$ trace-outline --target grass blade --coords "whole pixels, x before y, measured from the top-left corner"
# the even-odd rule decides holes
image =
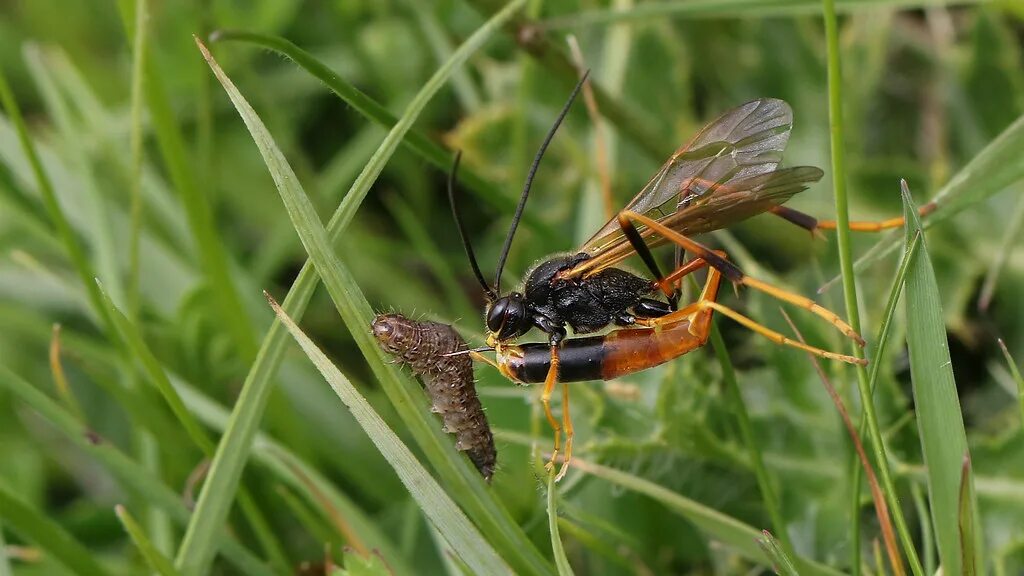
[[[281,309],[277,303],[270,298],[270,303],[277,315],[344,404],[348,408],[375,445],[387,459],[422,510],[456,553],[478,574],[512,574],[511,570],[501,559],[455,503],[432,478],[429,473],[345,377],[322,352]]]
[[[556,488],[554,470],[548,474],[547,491],[547,511],[552,551],[559,576],[572,576],[574,573],[566,555],[560,536],[558,524],[558,513],[557,506],[558,494]]]
[[[1017,385],[1019,408],[1020,406],[1020,424],[1022,429],[1024,429],[1024,379],[1019,370],[1004,341],[999,339],[999,344],[1010,371]]]
[[[922,220],[924,230],[956,215],[960,212],[984,201],[1024,179],[1024,163],[1018,161],[1021,152],[1024,148],[1024,114],[995,138],[947,182],[936,194],[932,200],[936,205],[935,210]],[[897,231],[885,236],[855,262],[854,271],[859,272],[881,259],[902,244]],[[822,290],[837,281],[838,277],[829,281]]]
[[[178,576],[178,572],[174,568],[169,559],[158,550],[149,539],[141,527],[122,505],[117,505],[115,509],[115,513],[150,568],[162,576]]]
[[[331,274],[324,280],[345,321],[381,383],[403,418],[423,445],[425,452],[446,483],[463,498],[463,503],[506,560],[521,574],[550,574],[550,567],[503,507],[489,494],[478,474],[455,452],[448,439],[422,409],[424,401],[420,388],[388,364],[365,328],[370,323],[371,311],[346,270],[336,259],[327,240],[338,237],[422,109],[451,73],[524,3],[519,0],[510,4],[470,37],[422,89],[371,159],[332,218],[326,235],[294,175],[261,124],[261,135],[256,139],[289,210],[296,210],[295,217],[306,214],[295,227],[317,266],[316,271],[308,261],[281,307],[291,315],[301,312],[316,285],[316,273]],[[205,539],[195,534],[207,533],[211,528],[205,524],[225,517],[227,504],[204,499],[211,486],[216,485],[222,490],[235,486],[266,400],[269,378],[280,360],[284,343],[282,326],[276,321],[265,339],[258,358],[250,372],[230,425],[221,443],[196,512],[197,519],[186,536],[190,556],[208,563]],[[259,122],[246,103],[243,119]],[[233,87],[229,92],[238,104],[245,102]],[[226,86],[231,82],[215,67]]]
[[[27,540],[34,542],[44,553],[51,556],[76,574],[88,576],[106,576],[110,574],[93,556],[89,550],[58,524],[22,500],[4,484],[0,483],[0,516],[8,526]]]
[[[0,366],[0,385],[38,412],[77,447],[94,458],[127,489],[167,513],[176,524],[183,527],[187,525],[190,514],[178,495],[136,462],[128,458],[114,446],[84,426],[65,409],[27,382],[3,366]],[[257,558],[229,535],[220,539],[220,549],[226,559],[240,569],[241,573],[262,576],[272,576],[272,572]]]
[[[175,113],[163,84],[162,78],[153,49],[142,55],[145,80],[143,88],[154,133],[170,178],[181,197],[206,282],[217,304],[216,308],[241,357],[248,361],[256,356],[257,346],[253,324],[243,305],[231,273],[230,261],[215,225],[211,207],[199,184],[180,129],[180,121]],[[135,35],[132,0],[119,0],[119,6],[129,41],[134,42]]]
[[[338,75],[308,52],[283,38],[249,31],[223,30],[211,34],[210,43],[230,41],[246,42],[277,52],[290,59],[324,84],[343,101],[368,119],[388,129],[393,129],[399,120],[381,104]],[[428,162],[444,175],[450,170],[451,153],[433,139],[414,129],[409,129],[401,141],[404,146]],[[515,208],[516,198],[508,196],[474,172],[470,167],[460,168],[459,182],[475,193],[478,199],[503,212],[509,212]],[[530,214],[524,214],[525,221],[538,231],[553,237],[550,224]]]
[[[978,536],[975,532],[974,511],[972,504],[971,477],[971,464],[970,457],[966,456],[963,461],[960,480],[959,503],[959,520],[958,524],[960,540],[960,545],[963,561],[962,575],[967,576],[975,576],[978,572],[976,562],[975,543]]]
[[[57,198],[51,181],[44,169],[32,140],[28,133],[23,116],[3,73],[0,68],[0,102],[13,124],[23,151],[30,165],[47,214],[71,261],[87,293],[94,312],[99,319],[101,327],[113,335],[114,330],[109,318],[104,311],[98,288],[93,281],[95,273],[86,253],[63,211]]]
[[[614,9],[592,9],[544,21],[543,26],[548,29],[571,28],[590,26],[603,26],[663,19],[667,17],[680,19],[689,18],[760,18],[774,16],[794,16],[821,13],[821,0],[663,0],[655,2],[646,2],[628,10]],[[983,0],[836,0],[836,11],[849,12],[857,10],[886,9],[899,10],[987,1]]]
[[[758,544],[771,561],[773,571],[780,576],[798,576],[799,574],[788,555],[775,537],[771,533],[767,531],[763,531],[763,536],[757,540]]]
[[[711,538],[723,543],[743,557],[753,561],[768,565],[771,561],[757,542],[764,535],[756,529],[742,522],[654,483],[634,475],[573,457],[573,468],[586,472],[629,490],[644,494],[690,521],[702,532]],[[841,573],[826,566],[807,560],[802,561],[802,575],[829,575],[836,576]]]
[[[918,255],[909,265],[906,286],[907,339],[917,420],[927,474],[932,517],[943,573],[960,574],[964,565],[960,547],[959,523],[961,471],[964,459],[969,452],[953,373],[937,284],[928,253],[926,240],[922,238]],[[907,185],[903,181],[902,186],[906,224],[906,243],[910,243],[922,228]],[[973,488],[970,488],[970,508],[974,508]],[[967,476],[969,483],[973,483],[969,470]]]

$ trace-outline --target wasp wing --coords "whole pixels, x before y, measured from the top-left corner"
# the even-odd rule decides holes
[[[715,188],[714,192],[696,202],[658,219],[661,224],[687,236],[700,234],[723,228],[751,217],[771,210],[820,179],[824,174],[819,168],[807,166],[785,168],[732,180]],[[603,245],[601,252],[565,273],[566,277],[594,273],[624,260],[635,252],[631,244],[622,234]],[[667,243],[666,239],[647,228],[641,228],[640,233],[646,244],[652,247]]]
[[[660,219],[712,197],[720,187],[729,186],[735,189],[735,181],[774,171],[781,159],[783,150],[788,142],[792,123],[792,110],[785,101],[767,98],[749,102],[726,112],[703,128],[692,140],[675,152],[624,209]],[[612,218],[579,250],[594,255],[602,252],[623,237],[616,218]]]

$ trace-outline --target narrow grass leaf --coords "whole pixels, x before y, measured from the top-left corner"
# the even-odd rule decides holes
[[[922,239],[918,255],[909,265],[906,286],[907,343],[909,352],[913,390],[920,438],[926,466],[932,517],[941,564],[946,574],[960,574],[964,565],[960,547],[959,524],[961,470],[968,448],[951,362],[938,288],[928,252],[926,239]],[[921,223],[905,182],[902,187],[906,225],[905,237],[908,245],[921,230]],[[973,488],[969,499],[973,508]]]
[[[559,518],[557,506],[558,494],[555,482],[555,474],[553,470],[548,474],[547,489],[547,511],[550,537],[555,564],[559,576],[572,576],[574,573],[566,555],[560,536],[558,522]]]
[[[0,364],[0,385],[40,414],[77,447],[95,459],[127,489],[168,514],[172,521],[182,527],[187,525],[190,515],[179,495],[170,489],[143,467],[126,456],[114,446],[81,424],[74,416],[35,387]],[[231,537],[227,536],[220,539],[220,548],[225,558],[239,569],[241,573],[262,576],[272,576],[272,572],[255,556]]]
[[[760,446],[757,442],[752,423],[735,374],[728,350],[717,326],[717,322],[712,322],[711,343],[721,368],[726,396],[738,422],[740,430],[758,485],[764,505],[775,531],[781,535],[781,545],[790,554],[794,553],[786,531],[786,525],[766,468]]]
[[[936,205],[935,210],[922,220],[924,230],[951,218],[962,211],[980,203],[1024,179],[1024,163],[1018,160],[1024,149],[1024,116],[1021,116],[994,139],[949,180],[935,195],[932,200]],[[854,271],[861,271],[884,257],[901,245],[899,234],[894,232],[886,235],[856,261]],[[834,277],[823,290],[839,279]]]
[[[115,506],[115,512],[122,525],[131,538],[136,547],[151,569],[163,576],[179,576],[168,558],[157,549],[146,535],[142,528],[122,505]]]
[[[164,399],[192,442],[208,455],[213,453],[214,445],[210,438],[187,409],[154,355],[144,341],[136,328],[118,308],[97,281],[103,303],[121,337],[138,360],[142,365],[153,385]]]
[[[7,546],[4,536],[3,524],[0,521],[0,576],[12,576],[13,572],[9,558]]]
[[[543,26],[548,29],[571,28],[589,26],[607,26],[625,23],[664,19],[664,18],[695,19],[756,18],[821,14],[821,0],[663,0],[643,3],[630,9],[594,9],[550,19],[543,22]],[[836,0],[836,11],[846,12],[875,9],[904,10],[983,2],[987,0]]]
[[[100,287],[101,295],[112,320],[122,338],[139,361],[150,381],[164,399],[189,438],[207,458],[214,458],[216,448],[214,443],[185,405],[160,363],[146,344],[138,330]],[[238,494],[239,504],[242,511],[266,553],[270,556],[278,569],[285,569],[288,565],[281,545],[249,491],[242,487]],[[226,492],[217,496],[231,501],[234,496],[233,492]]]
[[[8,84],[5,75],[0,67],[0,102],[13,124],[23,151],[29,162],[47,213],[88,296],[94,312],[99,319],[101,326],[110,333],[115,332],[105,312],[98,289],[93,280],[96,275],[84,248],[75,232],[72,228],[57,198],[51,181],[44,169],[34,144],[29,134],[19,107]]]
[[[1020,410],[1020,425],[1022,430],[1024,430],[1024,380],[1018,367],[1010,353],[1004,341],[1000,338],[998,342],[1008,366],[1017,386],[1018,399]]]
[[[150,49],[143,55],[145,80],[143,88],[153,131],[171,180],[181,197],[206,282],[216,303],[215,307],[226,331],[231,337],[241,357],[248,361],[256,356],[257,346],[254,327],[243,305],[231,274],[232,267],[215,224],[211,207],[199,183],[181,131],[181,122],[174,110],[162,80],[163,75],[157,65],[154,50]],[[119,7],[128,38],[134,43],[134,7],[131,0],[118,0]]]
[[[246,42],[277,52],[291,60],[327,86],[332,92],[365,117],[383,127],[393,129],[399,120],[381,104],[338,75],[308,52],[283,38],[256,32],[232,30],[222,30],[211,34],[210,43],[218,43],[228,41]],[[515,209],[516,199],[503,193],[492,183],[488,182],[467,166],[459,170],[460,183],[472,191],[478,199],[491,205],[502,213]],[[409,129],[400,142],[444,174],[450,169],[451,153],[435,140],[415,129]],[[524,221],[539,232],[554,237],[551,226],[533,214],[524,214]],[[452,59],[458,55],[453,52]]]
[[[764,535],[756,529],[738,520],[676,493],[664,487],[634,475],[577,458],[573,458],[574,469],[587,472],[621,487],[647,496],[693,523],[698,529],[709,537],[726,545],[742,557],[766,565],[771,561],[757,542]],[[829,567],[804,559],[801,574],[839,576],[840,572]]]
[[[960,482],[959,501],[959,526],[960,545],[963,562],[962,575],[967,576],[975,576],[978,572],[976,563],[975,544],[977,536],[975,529],[974,519],[975,515],[972,503],[971,476],[971,464],[970,457],[966,456],[963,460]]]
[[[780,543],[769,531],[765,530],[762,537],[757,540],[758,545],[759,545],[771,562],[772,568],[775,573],[780,576],[798,576],[799,574],[789,557],[780,544]]]
[[[76,574],[87,576],[106,576],[110,574],[95,558],[91,551],[58,524],[24,501],[4,484],[0,482],[0,517],[4,520],[4,524],[22,537],[38,546],[44,554],[51,556]]]
[[[271,304],[276,314],[360,425],[377,448],[388,461],[425,514],[457,554],[478,574],[512,574],[511,570],[501,559],[455,503],[433,479],[429,473],[345,377],[322,352],[281,309],[279,305],[271,299]]]
[[[283,304],[285,312],[300,314],[316,285],[316,273],[331,274],[325,283],[357,342],[399,413],[421,443],[426,454],[447,484],[458,494],[467,508],[505,558],[522,574],[548,574],[551,568],[504,508],[487,490],[479,476],[456,453],[447,438],[423,410],[424,398],[416,384],[389,365],[367,330],[372,313],[348,272],[334,257],[320,223],[291,170],[249,106],[245,103],[243,118],[261,127],[261,136],[255,138],[293,218],[303,220],[295,226],[312,257],[303,268]],[[251,369],[233,417],[220,445],[207,484],[235,485],[265,403],[269,379],[280,361],[284,342],[281,324],[276,321],[265,339],[256,362]],[[457,67],[521,7],[522,0],[509,4],[469,38],[424,86],[371,159],[332,218],[327,231],[330,241],[336,240],[424,106]],[[223,518],[227,511],[222,503],[207,501],[201,495],[196,517]],[[193,551],[188,554],[206,561],[203,537],[185,535]],[[238,105],[245,102],[220,70],[210,62]],[[194,524],[196,533],[210,529],[198,520]]]

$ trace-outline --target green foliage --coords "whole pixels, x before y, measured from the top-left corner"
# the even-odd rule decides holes
[[[1015,4],[926,0],[835,0],[836,27],[825,31],[822,0],[624,0],[515,3],[502,0],[198,2],[32,0],[0,9],[0,446],[0,574],[277,574],[337,561],[336,574],[619,574],[854,573],[874,565],[879,530],[867,487],[854,481],[849,438],[807,358],[722,320],[709,348],[613,383],[572,384],[576,466],[552,490],[539,465],[552,440],[533,388],[514,387],[486,364],[477,366],[478,388],[498,442],[499,468],[488,486],[444,433],[414,380],[385,361],[368,331],[374,308],[454,323],[474,346],[483,343],[482,302],[451,221],[444,185],[453,152],[463,150],[459,197],[485,276],[493,270],[530,157],[577,77],[564,34],[577,36],[604,121],[595,126],[579,102],[546,154],[505,270],[509,288],[542,256],[571,249],[604,219],[599,150],[605,148],[615,204],[624,204],[668,155],[718,112],[755,97],[779,96],[792,104],[796,119],[785,163],[820,165],[828,176],[788,205],[822,218],[878,219],[901,215],[899,178],[906,178],[917,205],[936,199],[936,211],[909,225],[900,262],[901,233],[817,239],[766,215],[704,238],[754,276],[792,289],[861,324],[867,371],[824,365],[854,418],[865,417],[864,439],[895,520],[904,562],[914,571],[956,573],[965,554],[977,573],[1018,574],[1024,567],[1024,400],[1016,359],[1024,358],[1024,263],[1017,248],[1024,205],[1010,190],[1022,190],[1024,141],[1021,11]],[[753,291],[722,290],[722,302],[789,336],[775,301]],[[848,353],[847,344],[803,311],[786,309],[811,344]],[[264,303],[262,291],[285,297],[281,309],[300,326],[282,325]],[[192,41],[203,38],[222,67],[223,90]],[[830,107],[846,122],[830,145]]]

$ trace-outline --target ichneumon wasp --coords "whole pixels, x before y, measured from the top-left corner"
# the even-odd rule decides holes
[[[866,365],[866,360],[817,348],[783,336],[717,301],[721,279],[765,293],[779,300],[802,307],[825,320],[861,347],[865,342],[843,319],[810,299],[750,277],[729,260],[725,252],[707,247],[692,237],[723,228],[764,212],[772,213],[812,232],[836,227],[835,221],[819,219],[781,205],[824,175],[820,169],[808,166],[778,167],[792,127],[792,110],[785,101],[769,98],[754,100],[722,113],[675,152],[637,195],[574,253],[556,255],[537,264],[527,273],[522,290],[501,294],[501,274],[542,157],[587,77],[584,73],[547,134],[532,163],[497,264],[493,287],[484,279],[463,225],[453,191],[460,156],[455,158],[448,184],[449,204],[473,272],[486,295],[487,346],[470,351],[475,359],[487,362],[516,383],[544,383],[542,402],[546,417],[555,433],[554,449],[547,468],[552,469],[560,451],[563,431],[566,439],[558,480],[564,475],[571,457],[573,436],[567,382],[609,379],[650,368],[703,346],[707,341],[715,311],[780,344],[795,347],[827,359]],[[678,284],[683,278],[703,268],[709,268],[703,290],[696,301],[680,308]],[[678,248],[674,270],[663,274],[650,249],[669,243]],[[874,231],[903,225],[902,217],[880,222],[850,222],[851,230]],[[639,256],[653,278],[645,278],[615,266],[632,255]],[[563,383],[562,423],[551,412],[550,399],[556,383]],[[547,335],[546,343],[514,344],[515,340],[535,327]],[[592,334],[613,325],[621,328],[601,335],[567,339],[567,326],[575,334]],[[492,350],[497,354],[493,361],[480,353]],[[693,256],[682,263],[682,252]],[[922,214],[935,206],[924,205]]]

